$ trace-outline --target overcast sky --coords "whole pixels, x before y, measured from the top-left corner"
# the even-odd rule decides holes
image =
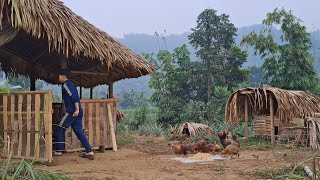
[[[238,27],[248,26],[254,24],[260,24],[265,17],[267,12],[271,11],[276,7],[283,7],[288,10],[292,10],[296,16],[303,20],[308,29],[312,30],[314,25],[316,29],[320,29],[320,21],[318,13],[320,6],[320,0],[63,0],[67,6],[79,15],[83,17],[91,23],[115,37],[121,37],[125,34],[134,33],[139,33],[154,34],[155,31],[162,32],[166,30],[168,34],[178,34],[189,31],[191,27],[195,27],[197,17],[205,8],[215,8],[219,13],[225,13],[230,15],[230,20]]]

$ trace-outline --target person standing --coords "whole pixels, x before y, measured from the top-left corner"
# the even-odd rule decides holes
[[[91,146],[88,141],[88,140],[83,131],[82,123],[83,111],[80,104],[80,99],[76,88],[74,84],[69,80],[71,73],[69,69],[60,69],[58,73],[59,77],[58,78],[59,83],[62,84],[62,98],[64,102],[66,109],[66,113],[62,119],[60,123],[56,129],[55,136],[55,140],[54,149],[55,147],[54,155],[58,156],[62,156],[62,151],[64,151],[64,145],[65,131],[71,126],[72,130],[73,130],[77,137],[85,148],[85,153],[80,154],[80,157],[85,158],[92,160],[94,159],[94,154]]]

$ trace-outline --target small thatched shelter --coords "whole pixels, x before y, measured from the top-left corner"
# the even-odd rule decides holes
[[[258,116],[263,117],[258,120],[264,120],[264,125],[267,125],[269,129],[272,141],[274,142],[275,129],[280,132],[282,127],[287,127],[291,125],[295,119],[303,119],[307,117],[313,117],[315,113],[320,112],[320,97],[316,96],[309,92],[305,91],[299,91],[285,90],[273,87],[267,86],[263,86],[256,88],[248,88],[240,89],[235,92],[231,94],[226,103],[225,112],[225,121],[232,124],[238,123],[241,119],[245,119],[247,125],[246,128],[246,135],[248,138],[248,121],[249,117],[256,117]],[[257,125],[256,123],[254,128],[262,128]]]
[[[182,124],[177,128],[171,132],[171,134],[180,135],[184,134],[190,136],[195,136],[200,133],[207,133],[212,134],[215,132],[208,126],[203,124],[191,122],[186,122]]]

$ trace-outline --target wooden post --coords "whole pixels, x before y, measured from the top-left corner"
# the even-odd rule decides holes
[[[113,83],[110,83],[108,86],[109,94],[108,92],[109,98],[113,98],[114,97],[113,90]]]
[[[248,140],[249,136],[249,131],[248,116],[248,97],[245,97],[245,136]]]
[[[93,99],[93,88],[90,88],[90,99]]]
[[[36,89],[36,83],[35,85],[36,81],[35,78],[32,76],[30,76],[30,91],[35,91]]]
[[[80,85],[79,89],[80,87],[80,99],[82,99],[82,87]]]
[[[275,133],[274,118],[274,112],[273,99],[272,95],[269,95],[270,103],[270,112],[271,128],[271,144],[274,145],[275,143]]]
[[[112,143],[113,151],[117,151],[117,146],[115,133],[113,121],[112,113],[111,109],[110,104],[107,104],[108,112],[108,116],[110,128],[111,137]]]

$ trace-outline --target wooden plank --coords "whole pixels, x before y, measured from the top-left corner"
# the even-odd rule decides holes
[[[23,132],[22,134],[23,126],[22,113],[23,97],[20,93],[18,96],[18,122],[19,134],[18,139],[19,137],[18,148],[18,152],[17,157],[20,158],[21,156],[23,145],[22,147],[23,143],[22,145],[23,139]]]
[[[35,123],[34,121],[35,125],[35,139],[34,152],[34,156],[35,158],[39,158],[40,154],[40,146],[39,142],[40,138],[39,132],[40,116],[40,94],[36,94],[35,97],[35,119],[34,117]]]
[[[275,128],[274,123],[274,108],[273,101],[274,103],[272,95],[269,96],[270,102],[270,113],[271,129],[271,144],[274,145],[275,143],[275,130],[274,126]]]
[[[31,97],[32,98],[31,94],[27,94],[27,136],[26,153],[26,158],[29,158],[30,157],[31,143],[31,133],[30,135],[31,127],[31,109],[32,101]]]
[[[27,115],[27,112],[21,112],[21,114],[26,115]],[[32,114],[33,114],[37,113],[34,111],[29,112]],[[37,112],[43,114],[46,112],[42,111]],[[16,111],[14,113],[15,115],[20,113]],[[3,112],[0,112],[0,114],[3,114]]]
[[[101,143],[100,138],[101,140],[100,133],[100,121],[101,123],[100,116],[100,103],[95,103],[96,115],[95,122],[96,122],[95,126],[96,124],[95,132],[96,130],[95,134],[96,132],[96,144],[97,146],[101,146]]]
[[[10,109],[11,113],[10,111],[11,125],[11,150],[13,151],[13,155],[15,154],[14,151],[14,145],[17,143],[16,136],[15,115],[14,117],[15,113],[14,115],[15,109],[15,99],[14,95],[11,95],[10,98],[11,105]]]
[[[107,103],[108,110],[108,114],[109,120],[110,130],[112,142],[112,146],[114,151],[117,151],[117,145],[116,140],[114,127],[113,123],[112,110],[109,103],[108,105]]]
[[[9,94],[20,95],[24,95],[31,94],[29,95],[36,94],[46,94],[51,91],[18,91],[16,92],[12,92]]]
[[[45,159],[49,160],[48,161],[48,162],[52,162],[52,116],[51,112],[49,115],[49,111],[50,113],[52,109],[52,93],[50,90],[47,95],[45,97],[45,105],[44,110],[45,108],[46,114],[43,116],[46,118],[44,118],[46,122],[44,123],[45,133],[45,140],[46,142],[45,147],[46,145],[45,151],[46,151],[45,155]]]
[[[112,103],[117,101],[117,100],[113,98],[111,99],[82,99],[81,98],[80,103],[104,103],[102,102],[108,103]]]
[[[107,104],[105,103],[103,103],[103,114],[102,116],[103,120],[102,118],[103,124],[102,122],[103,126],[103,137],[104,135],[103,139],[104,137],[103,141],[103,145],[107,145],[108,140],[107,129],[108,131],[107,123],[108,119],[107,118],[107,111],[108,113],[107,108]]]
[[[92,122],[93,120],[92,115],[93,107],[93,103],[89,103],[88,106],[88,113],[89,115],[88,120],[88,124],[89,138],[89,142],[91,146],[93,143],[93,127]]]
[[[245,97],[245,136],[248,140],[249,136],[249,130],[248,115],[248,99],[249,98]]]
[[[8,102],[8,96],[4,95],[3,98],[3,120],[4,136],[4,147],[5,145],[4,152],[5,156],[8,152],[5,151],[7,151],[9,147],[7,147],[8,133],[8,106],[7,108]]]

